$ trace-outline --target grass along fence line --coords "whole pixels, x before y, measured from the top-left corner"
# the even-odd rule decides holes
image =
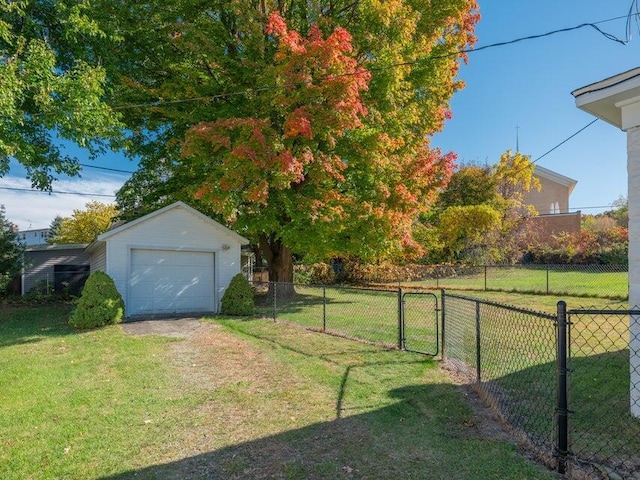
[[[422,305],[412,311],[410,304],[403,317],[418,316],[421,307],[423,319],[418,328],[405,327],[402,336],[406,346],[414,342],[430,343],[437,337],[437,328],[431,321],[432,315],[440,306],[444,311],[444,356],[466,374],[502,416],[548,460],[553,463],[557,441],[556,411],[557,407],[556,315],[547,312],[557,305],[558,297],[527,296],[527,310],[446,293],[443,304]],[[618,321],[605,320],[603,316],[595,316],[588,321],[576,320],[570,346],[573,365],[570,413],[571,441],[569,448],[575,466],[585,462],[601,467],[640,473],[639,444],[640,422],[629,415],[629,391],[628,320],[623,309],[613,315]],[[272,285],[270,290],[265,285],[261,308],[265,316],[310,328],[394,347],[399,347],[399,292],[354,289],[350,288],[295,286],[296,295],[278,295],[278,290],[290,292],[289,287]],[[505,301],[514,295],[490,293],[494,300]],[[568,299],[570,306],[580,306],[583,298]],[[582,310],[573,310],[574,316]]]
[[[420,293],[386,289],[367,289],[348,287],[332,287],[277,283],[254,283],[260,293],[257,301],[259,314],[305,327],[310,329],[393,348],[397,347],[428,354],[436,355],[439,349],[438,332],[440,323],[437,296],[430,292]],[[400,310],[403,311],[405,329],[399,330]],[[427,316],[423,315],[426,310],[430,312]]]

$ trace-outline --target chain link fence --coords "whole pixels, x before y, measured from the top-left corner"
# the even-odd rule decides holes
[[[640,310],[568,310],[569,338],[569,350],[568,377],[570,414],[569,431],[570,440],[569,445],[571,453],[578,463],[587,464],[595,471],[606,475],[612,471],[625,478],[640,478],[640,419],[633,416],[632,411],[640,416]]]
[[[443,355],[446,367],[462,375],[470,383],[475,382],[479,393],[512,428],[519,438],[532,445],[546,463],[552,464],[556,437],[554,422],[557,393],[556,384],[556,316],[448,293],[443,295],[444,328]]]
[[[460,267],[454,266],[433,269],[432,277],[413,282],[399,282],[406,286],[413,285],[423,286],[427,288],[486,291],[501,291],[590,297],[617,300],[628,300],[628,266],[620,265],[531,265]]]
[[[446,366],[464,376],[522,440],[526,441],[545,463],[574,478],[640,478],[640,310],[601,310],[575,309],[567,311],[565,302],[558,302],[558,311],[553,315],[443,292],[443,358]]]
[[[332,287],[270,282],[271,283],[253,283],[258,293],[257,304],[260,313],[267,317],[336,335],[378,344],[388,347],[397,347],[399,342],[398,321],[398,291],[363,289],[344,287]]]
[[[255,283],[259,310],[262,315],[311,329],[379,345],[441,356],[444,364],[466,382],[474,384],[482,397],[500,416],[518,439],[528,444],[541,461],[574,478],[640,478],[640,310],[609,310],[567,309],[565,302],[558,302],[557,313],[550,314],[441,291],[440,298],[429,292],[353,288],[267,283]]]

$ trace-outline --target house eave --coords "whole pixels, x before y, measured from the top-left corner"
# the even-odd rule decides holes
[[[577,107],[619,128],[623,128],[622,110],[620,106],[621,103],[640,96],[640,66],[622,73],[577,89],[571,92],[575,99]]]

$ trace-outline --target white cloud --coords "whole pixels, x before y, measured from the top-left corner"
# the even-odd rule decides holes
[[[88,178],[68,180],[58,180],[53,185],[53,192],[91,193],[86,195],[54,193],[49,194],[44,192],[16,190],[20,189],[31,189],[31,183],[28,179],[12,176],[0,177],[0,204],[5,205],[6,217],[22,230],[44,228],[48,227],[56,215],[67,217],[72,215],[74,209],[84,209],[86,203],[93,200],[99,201],[103,203],[114,203],[115,197],[101,195],[113,195],[121,187],[125,180],[122,176],[96,175]]]

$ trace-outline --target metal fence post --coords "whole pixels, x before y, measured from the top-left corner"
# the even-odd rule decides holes
[[[323,286],[323,331],[326,331],[326,303],[327,305],[326,298],[326,286]]]
[[[568,406],[567,383],[567,307],[564,301],[557,302],[557,405],[556,410],[557,432],[557,440],[556,453],[558,460],[557,469],[560,474],[564,474],[566,470],[566,463],[568,452]]]
[[[487,291],[487,267],[485,264],[484,269],[484,291]]]
[[[476,364],[477,368],[476,369],[477,383],[480,384],[481,382],[481,341],[480,318],[480,302],[476,302]]]
[[[401,351],[405,349],[404,328],[404,313],[403,296],[403,292],[401,286],[398,289],[398,347]]]
[[[549,265],[547,265],[546,268],[546,293],[549,294]]]
[[[277,282],[273,282],[269,284],[273,286],[273,320],[276,321],[277,319]]]
[[[445,344],[446,346],[445,337],[445,314],[446,310],[445,305],[445,291],[443,288],[441,291],[441,355],[443,360],[447,359],[446,358],[445,351]]]

